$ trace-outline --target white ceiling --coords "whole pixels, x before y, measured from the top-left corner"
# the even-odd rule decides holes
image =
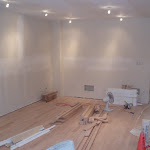
[[[44,14],[43,12],[44,10],[48,12],[49,14],[47,18],[52,19],[70,19],[68,18],[77,19],[88,19],[105,18],[124,17],[150,17],[150,0],[0,0],[0,7],[4,7],[7,2],[10,4],[10,8],[5,8],[15,11],[30,15],[43,16],[44,18]],[[107,11],[110,7],[112,13],[108,16]]]

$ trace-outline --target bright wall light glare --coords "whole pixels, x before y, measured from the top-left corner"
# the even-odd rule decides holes
[[[69,23],[72,23],[71,19],[70,21],[69,19]]]
[[[111,10],[108,10],[108,14],[111,14]]]
[[[8,2],[6,5],[7,9],[9,6]]]
[[[123,21],[123,18],[120,18],[120,21]]]
[[[46,16],[48,16],[47,12],[45,15]]]

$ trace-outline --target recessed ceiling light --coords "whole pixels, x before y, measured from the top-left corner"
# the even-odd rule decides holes
[[[7,9],[9,6],[8,2],[6,5]]]
[[[108,10],[108,14],[111,14],[111,10]]]
[[[45,15],[46,16],[48,16],[47,12]]]
[[[69,23],[72,23],[72,20],[69,20]]]
[[[120,18],[120,21],[123,21],[123,18]]]

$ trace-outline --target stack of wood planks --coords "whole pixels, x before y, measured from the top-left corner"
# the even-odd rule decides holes
[[[80,119],[80,124],[82,125],[86,125],[88,123],[89,119],[93,114],[94,112],[94,107],[96,106],[92,105],[89,105],[85,110],[81,116]]]
[[[5,145],[6,147],[10,147],[11,150],[15,150],[15,149],[20,147],[38,138],[47,133],[56,126],[54,125],[50,127],[46,129],[45,130],[43,126],[39,126],[32,129],[31,129],[19,134],[5,140],[0,142],[0,147]]]
[[[98,114],[94,114],[93,118],[94,116],[94,118],[98,118],[98,120],[96,119],[93,120],[95,121],[91,124],[87,125],[83,131],[82,132],[79,138],[78,137],[78,142],[76,144],[76,150],[90,150],[94,142],[94,139],[95,141],[97,135],[102,123],[103,123],[103,121],[107,119],[107,114],[105,114],[101,117],[100,116],[102,112],[102,111]],[[100,121],[99,118],[104,118]]]
[[[67,111],[64,112],[57,117],[54,122],[51,123],[62,123],[69,119],[70,118],[76,113],[77,113],[78,110],[82,108],[82,104],[81,103],[77,103],[76,105]]]

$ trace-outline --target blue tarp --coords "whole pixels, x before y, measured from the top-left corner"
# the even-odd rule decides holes
[[[69,140],[62,142],[55,145],[47,149],[48,150],[75,150],[73,141]]]

